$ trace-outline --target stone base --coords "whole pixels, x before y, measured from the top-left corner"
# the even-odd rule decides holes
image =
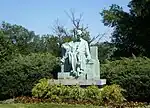
[[[106,83],[106,79],[92,80],[86,80],[72,79],[59,79],[55,80],[53,79],[48,81],[50,82],[48,83],[52,84],[56,84],[69,85],[78,85],[76,84],[81,85],[99,85],[99,86],[107,84]]]
[[[89,73],[85,74],[81,74],[78,78],[78,79],[87,80],[99,80],[101,78],[98,76],[93,76]],[[71,76],[70,73],[71,72],[58,72],[58,79],[75,79],[75,77]]]
[[[76,79],[70,75],[70,72],[58,72],[58,79]]]

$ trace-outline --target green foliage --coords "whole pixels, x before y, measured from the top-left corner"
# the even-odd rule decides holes
[[[140,57],[132,59],[126,58],[122,58],[122,60],[118,60],[110,62],[109,62],[106,64],[102,64],[101,67],[101,78],[106,78],[107,80],[107,84],[117,84],[121,86],[121,87],[127,91],[125,94],[126,98],[130,101],[150,101],[149,98],[150,100],[149,88],[150,90],[150,59],[146,58],[143,58]]]
[[[7,23],[6,22],[2,22],[2,23],[0,26],[0,36],[1,46],[3,42],[4,43],[8,45],[5,45],[11,47],[10,51],[11,52],[19,53],[20,54],[27,55],[31,53],[44,53],[48,52],[56,56],[56,57],[60,57],[61,55],[61,46],[64,42],[68,42],[72,40],[73,38],[74,33],[72,29],[71,28],[70,32],[69,32],[63,28],[59,27],[57,28],[58,30],[56,34],[57,35],[53,35],[49,34],[40,36],[35,34],[33,31],[30,31],[24,27],[19,25]],[[83,32],[81,36],[83,38],[89,42],[90,42],[90,37],[89,32],[86,30],[87,29],[82,27],[81,29]],[[5,53],[5,49],[7,49],[7,47],[5,48],[3,48]],[[11,53],[7,54],[10,55]],[[9,51],[8,49],[7,53]],[[4,36],[4,40],[3,38]]]
[[[97,86],[91,85],[93,86],[89,86],[85,89],[85,93],[86,99],[89,99],[90,101],[90,99],[98,101],[99,100],[100,102],[101,96],[101,91]]]
[[[48,91],[48,87],[49,83],[48,85],[48,80],[44,78],[45,79],[40,79],[38,84],[35,85],[37,86],[32,89],[32,94],[36,97],[45,97],[46,94],[44,94]]]
[[[43,53],[48,52],[56,56],[60,56],[60,47],[57,43],[59,42],[59,40],[57,36],[49,35],[41,35],[43,36],[35,35],[36,34],[32,31],[29,31],[29,30],[19,25],[13,24],[15,25],[8,24],[10,23],[2,22],[0,29],[0,35],[4,35],[3,36],[5,39],[6,40],[2,43],[6,42],[4,43],[10,43],[6,46],[10,45],[13,49],[12,51],[17,50],[17,54],[18,53],[26,55],[32,53]],[[0,36],[1,38],[3,37],[1,36]]]
[[[119,6],[115,4],[112,4],[109,9],[110,10],[104,10],[100,13],[103,17],[103,21],[104,25],[112,27],[116,26],[118,21],[121,20],[123,13],[122,15],[123,10],[122,7]]]
[[[95,45],[98,46],[98,58],[101,64],[102,63],[103,63],[107,60],[111,60],[114,53],[117,49],[116,50],[115,44],[107,42],[102,42],[104,43],[99,43]]]
[[[50,85],[49,83],[49,88],[46,95],[45,94],[45,98],[49,98],[56,99],[60,97],[58,96],[62,97],[66,95],[66,93],[68,93],[70,92],[66,89],[65,88],[63,85]]]
[[[3,31],[0,31],[0,62],[2,66],[2,62],[3,63],[11,59],[12,59],[12,58],[15,54],[16,51],[14,47],[13,48],[11,41],[7,38],[9,37],[5,35],[1,32]]]
[[[40,37],[41,36],[34,37],[32,43],[31,41],[29,45],[30,47],[29,48],[30,52],[37,53],[43,53],[48,52],[56,56],[60,56],[60,46],[57,44],[59,41],[58,37],[51,35],[43,35]]]
[[[79,100],[77,101],[85,99],[85,91],[82,87],[81,89],[79,85],[75,85],[77,86],[72,86],[70,89],[69,98],[67,99],[71,99],[70,98],[74,100]]]
[[[109,103],[123,103],[121,102],[125,101],[125,99],[123,95],[122,96],[122,92],[126,91],[123,89],[118,85],[112,84],[114,85],[106,86],[103,88],[102,88],[101,92],[101,96],[104,102],[105,101]]]
[[[30,31],[23,27],[15,24],[13,25],[10,24],[5,22],[2,22],[0,29],[4,35],[5,35],[9,38],[7,40],[11,41],[12,44],[13,42],[12,47],[16,47],[19,53],[24,54],[29,54],[30,50],[29,52],[29,45],[33,38],[36,37],[36,36],[33,31]]]
[[[71,103],[75,102],[82,103],[91,103],[97,105],[101,105],[107,102],[108,103],[112,102],[117,103],[121,103],[125,100],[122,94],[123,89],[121,88],[119,87],[121,86],[115,85],[107,86],[101,89],[100,89],[96,86],[93,85],[86,88],[81,88],[81,87],[77,85],[73,86],[66,86],[59,84],[61,85],[52,84],[46,79],[41,79],[34,87],[32,90],[32,95],[37,98],[44,99],[49,99],[49,101],[60,102],[64,102],[68,103],[71,102]]]
[[[54,99],[55,98],[60,98],[60,96],[63,100],[63,98],[66,99],[70,98],[73,99],[77,100],[83,98],[84,92],[82,90],[84,89],[82,89],[78,86],[71,86],[73,87],[65,86],[60,84],[60,85],[51,84],[47,81],[49,80],[47,79],[43,78],[45,79],[41,79],[35,86],[32,90],[32,95],[39,98],[50,98]]]
[[[14,97],[22,95],[30,95],[32,87],[39,79],[46,77],[52,77],[51,74],[51,73],[53,70],[58,64],[58,60],[54,56],[49,53],[38,54],[34,53],[36,54],[31,54],[27,56],[25,56],[19,55],[10,61],[3,64],[0,69],[0,99],[2,99]]]
[[[105,26],[110,26],[115,29],[114,30],[112,36],[112,42],[113,42],[117,45],[115,46],[119,49],[115,52],[115,56],[120,57],[124,56],[127,57],[131,57],[132,55],[133,54],[137,56],[143,55],[149,57],[150,57],[150,52],[149,48],[150,44],[149,42],[150,38],[149,37],[150,33],[149,28],[150,30],[150,25],[149,21],[150,17],[150,1],[148,0],[131,0],[128,6],[129,8],[129,12],[124,11],[121,7],[115,4],[111,5],[109,9],[106,9],[101,12],[101,14],[103,18],[103,22]]]

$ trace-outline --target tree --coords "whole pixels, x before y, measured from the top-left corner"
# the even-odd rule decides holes
[[[13,47],[11,42],[8,38],[8,36],[4,35],[2,31],[0,29],[0,64],[3,65],[1,64],[7,61],[12,59],[16,52],[15,48]]]
[[[60,57],[60,52],[61,54],[60,49],[60,47],[58,43],[59,43],[59,38],[53,35],[45,35],[41,37],[44,39],[45,47],[44,45],[45,52],[48,52],[58,57]]]
[[[76,36],[76,30],[78,29],[82,30],[83,33],[82,33],[81,37],[87,41],[88,41],[89,44],[96,40],[96,39],[100,40],[101,39],[101,35],[100,34],[96,35],[98,36],[90,37],[90,32],[88,30],[88,26],[85,26],[82,24],[83,14],[81,14],[77,17],[76,18],[75,11],[71,10],[70,9],[70,13],[66,12],[65,12],[68,17],[70,20],[73,26],[74,27],[70,29],[66,29],[65,26],[61,25],[58,20],[57,18],[56,23],[53,28],[55,34],[59,39],[59,41],[60,47],[62,43],[66,42],[71,41],[74,36],[75,34]]]
[[[36,37],[35,33],[32,31],[30,31],[23,27],[15,24],[13,25],[10,24],[5,22],[2,22],[0,29],[4,35],[7,35],[9,40],[11,41],[13,47],[16,47],[19,52],[19,53],[24,54],[28,54],[29,52],[29,48],[28,50],[29,44],[32,40],[35,36]]]
[[[109,42],[100,42],[102,43],[98,43],[94,45],[98,46],[98,58],[100,61],[100,63],[104,63],[106,59],[107,60],[111,60],[113,58],[111,58],[116,50],[117,50],[114,44]]]
[[[81,37],[86,40],[89,44],[91,43],[95,37],[93,37],[93,39],[91,39],[90,34],[90,32],[88,30],[88,26],[84,26],[81,22],[83,17],[83,14],[80,14],[78,18],[77,16],[76,18],[75,13],[73,10],[70,10],[70,15],[67,11],[66,13],[67,15],[70,19],[73,25],[73,29],[70,30],[73,36],[76,35],[76,31],[77,29],[82,30],[83,33],[82,33]]]
[[[150,57],[150,52],[149,48],[150,42],[150,36],[149,38],[150,32],[150,24],[148,20],[149,20],[150,16],[150,0],[133,0],[129,3],[128,7],[130,8],[129,13],[124,11],[123,11],[122,7],[119,6],[114,4],[107,10],[103,10],[101,14],[103,18],[103,22],[105,26],[113,27],[114,29],[114,31],[112,35],[112,42],[115,43],[115,44],[118,49],[115,53],[115,56],[124,56],[128,57],[133,55],[133,54],[137,56],[142,55],[144,55]]]

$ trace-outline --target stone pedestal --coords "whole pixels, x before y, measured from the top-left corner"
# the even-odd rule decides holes
[[[100,79],[100,64],[98,58],[98,50],[97,46],[91,46],[90,49],[91,56],[92,58],[91,63],[90,61],[87,65],[87,79]]]
[[[76,79],[74,77],[70,75],[70,72],[59,72],[58,75],[58,79]]]
[[[92,60],[87,63],[86,74],[81,75],[79,78],[75,79],[76,78],[70,75],[71,74],[69,70],[70,70],[70,68],[69,64],[65,63],[67,64],[67,66],[62,65],[62,67],[61,68],[65,71],[63,72],[59,72],[58,75],[58,79],[56,80],[50,80],[51,83],[59,84],[68,85],[77,85],[75,84],[84,85],[105,85],[106,83],[106,79],[100,79],[100,64],[98,58],[98,50],[97,46],[91,46],[90,49],[91,56]]]
[[[85,86],[92,85],[96,85],[101,86],[106,84],[106,79],[93,80],[89,80],[75,79],[59,79],[57,80],[49,80],[49,84],[56,84],[69,85],[78,85],[82,86],[87,85]]]

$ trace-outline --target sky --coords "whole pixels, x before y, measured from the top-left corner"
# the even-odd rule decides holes
[[[122,6],[125,11],[129,11],[128,10],[127,6],[130,0],[1,0],[0,7],[0,22],[5,21],[9,23],[14,24],[20,25],[28,29],[29,30],[33,31],[37,34],[41,35],[46,34],[52,34],[53,32],[52,28],[54,24],[55,26],[55,22],[58,18],[60,24],[65,26],[68,29],[72,27],[72,24],[69,18],[65,12],[71,13],[70,12],[71,9],[75,12],[75,16],[78,17],[82,13],[83,13],[82,22],[85,26],[88,25],[88,30],[89,30],[92,37],[97,35],[100,34],[106,33],[106,36],[102,38],[102,41],[109,41],[112,30],[113,29],[104,26],[102,22],[102,18],[99,13],[105,8],[107,8],[112,4],[117,4],[120,6]]]

